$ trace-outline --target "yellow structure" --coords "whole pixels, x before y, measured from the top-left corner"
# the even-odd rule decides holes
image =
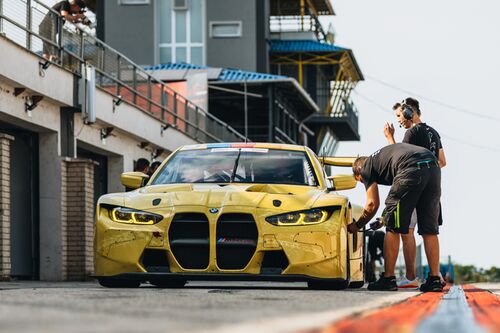
[[[347,197],[336,192],[355,187],[352,175],[339,175],[326,178],[323,164],[345,166],[350,160],[329,157],[320,160],[308,147],[292,145],[240,143],[186,146],[177,150],[161,165],[145,186],[141,187],[147,175],[136,173],[122,174],[122,182],[129,187],[138,187],[135,191],[104,195],[98,200],[95,239],[95,273],[101,285],[111,287],[135,287],[146,281],[160,287],[181,287],[189,280],[242,280],[307,281],[311,288],[338,289],[363,286],[364,280],[363,232],[348,234],[347,225],[362,212],[360,208],[352,205]]]

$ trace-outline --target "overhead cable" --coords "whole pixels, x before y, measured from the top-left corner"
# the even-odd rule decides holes
[[[499,121],[500,123],[500,118],[475,112],[473,111],[458,107],[433,99],[424,96],[410,91],[384,81],[374,77],[368,75],[364,75],[368,78],[384,86],[403,92],[408,95],[416,97],[446,108],[454,110],[462,113],[481,118],[490,120]]]

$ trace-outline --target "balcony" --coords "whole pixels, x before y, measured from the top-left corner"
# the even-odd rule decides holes
[[[38,0],[22,1],[0,1],[0,36],[7,38],[27,50],[41,57],[41,64],[59,66],[79,76],[85,75],[82,70],[85,64],[95,68],[96,86],[106,92],[163,122],[165,127],[173,127],[195,140],[201,142],[244,141],[245,137],[228,125],[174,90],[169,85],[155,77],[114,49],[76,26],[63,22],[60,16],[44,3]],[[42,58],[44,52],[56,57],[52,63]],[[43,29],[48,27],[59,27],[57,32],[53,29],[48,33]]]
[[[320,113],[316,114],[305,123],[313,129],[318,129],[319,127],[326,126],[330,128],[336,135],[339,141],[359,141],[360,137],[358,131],[358,120],[359,116],[356,108],[352,101],[348,100],[343,102],[341,109],[330,114],[322,114]]]

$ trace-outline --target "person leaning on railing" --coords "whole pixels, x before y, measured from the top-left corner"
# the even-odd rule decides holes
[[[60,32],[61,28],[60,24],[64,24],[64,21],[68,21],[74,23],[81,23],[87,25],[91,23],[82,11],[86,8],[86,4],[81,0],[65,0],[57,3],[53,6],[51,11],[49,11],[39,25],[39,34],[46,39],[55,43],[57,43],[57,33]],[[57,61],[57,48],[52,44],[46,41],[43,41],[43,56],[50,61]],[[62,18],[62,20],[54,14],[56,13]]]

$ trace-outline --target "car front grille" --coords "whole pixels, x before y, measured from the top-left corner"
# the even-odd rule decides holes
[[[182,268],[187,269],[204,269],[208,267],[209,263],[210,246],[209,239],[209,221],[205,214],[199,213],[177,213],[174,217],[170,225],[168,234],[171,251]]]
[[[220,269],[225,269],[232,270],[245,268],[254,254],[257,246],[258,236],[258,230],[254,219],[251,214],[235,213],[228,213],[220,216],[217,222],[216,233],[216,252],[217,264]]]

